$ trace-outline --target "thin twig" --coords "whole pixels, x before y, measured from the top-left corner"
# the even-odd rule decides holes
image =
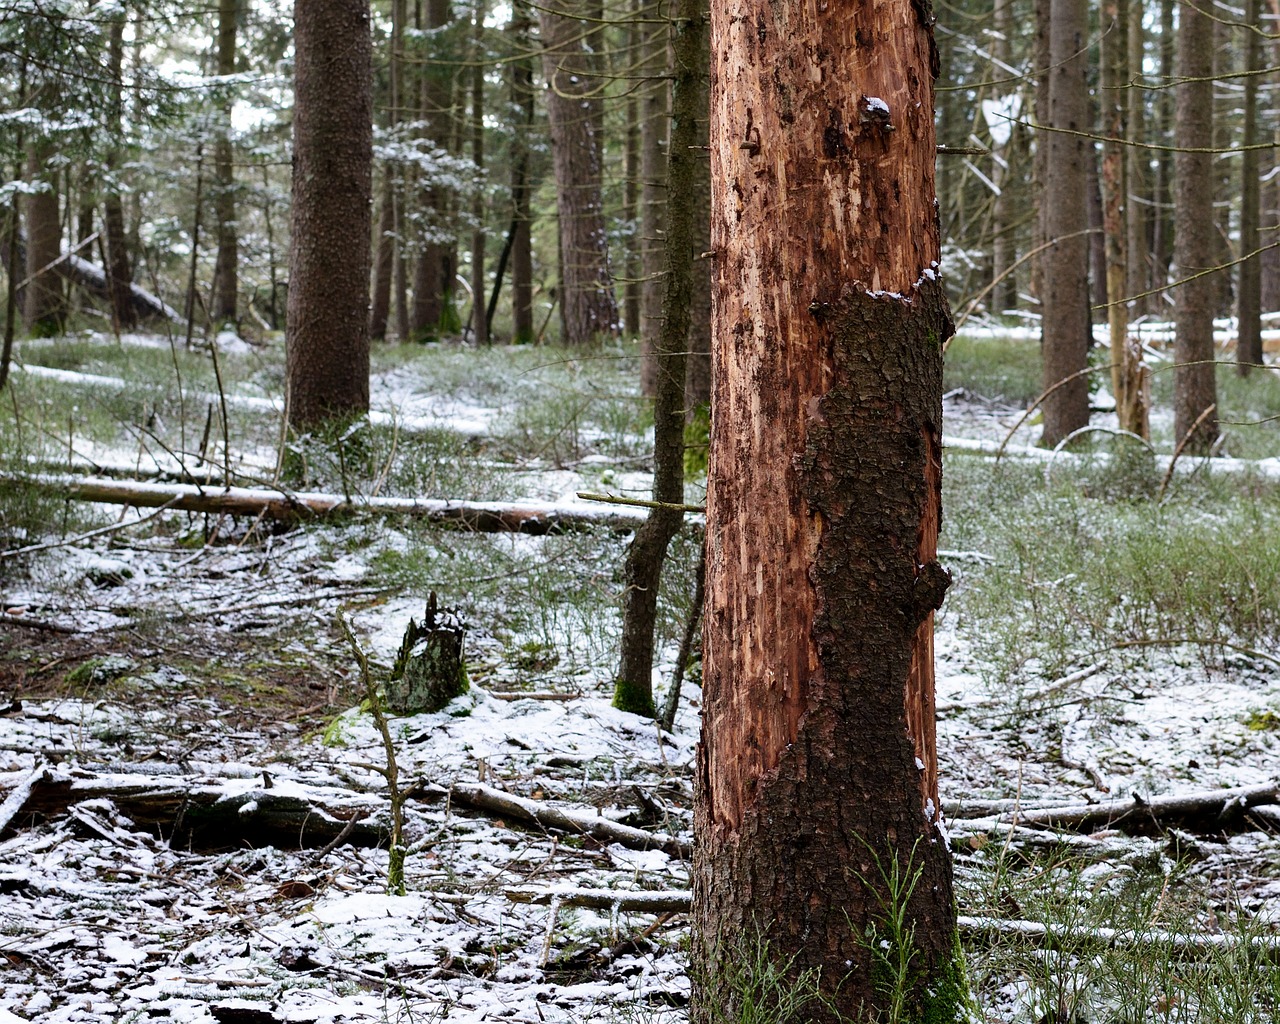
[[[141,519],[131,522],[119,522],[72,537],[10,550],[0,551],[0,560],[73,545],[101,536],[118,532],[130,528],[143,525],[161,515],[180,499],[178,495]]]

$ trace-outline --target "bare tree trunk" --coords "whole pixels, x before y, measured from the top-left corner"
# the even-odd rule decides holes
[[[1125,35],[1129,27],[1128,0],[1103,0],[1101,24],[1102,38],[1102,88],[1100,92],[1101,124],[1104,141],[1101,174],[1106,261],[1105,288],[1111,359],[1111,381],[1120,428],[1146,438],[1149,432],[1144,371],[1140,344],[1128,336],[1128,304],[1125,300],[1128,280],[1127,217],[1130,195],[1125,178],[1126,167],[1123,141],[1126,137],[1125,95],[1128,49]]]
[[[695,206],[696,210],[691,315],[688,346],[689,356],[686,371],[686,419],[691,420],[702,410],[708,409],[711,398],[711,339],[712,263],[710,257],[711,193],[708,122],[704,113],[698,117],[696,142],[694,151],[697,156],[695,185],[696,191]],[[709,65],[703,68],[700,80],[703,96],[699,103],[699,110],[706,112],[709,100],[710,74]]]
[[[1050,116],[1050,29],[1052,18],[1052,0],[1034,0],[1035,34],[1033,49],[1033,66],[1035,70],[1034,121],[1036,125],[1048,125]],[[1037,131],[1033,140],[1033,175],[1036,195],[1042,198],[1049,184],[1047,140]],[[1031,264],[1030,293],[1039,305],[1042,318],[1044,313],[1044,280],[1050,256],[1046,254],[1034,259]],[[1034,250],[1041,251],[1047,241],[1047,203],[1038,201],[1035,208]]]
[[[105,157],[107,184],[104,200],[103,226],[105,238],[104,253],[104,268],[106,272],[113,322],[118,330],[131,330],[138,324],[131,293],[132,272],[127,244],[123,208],[116,176],[120,162],[120,149],[123,139],[123,86],[122,82],[124,13],[111,18],[108,36],[108,62],[109,90],[107,128],[111,138]]]
[[[1178,286],[1175,351],[1174,406],[1176,439],[1191,453],[1209,453],[1218,436],[1213,335],[1213,317],[1217,285],[1210,270],[1214,265],[1216,225],[1213,207],[1214,188],[1212,158],[1208,150],[1213,146],[1213,22],[1207,12],[1207,0],[1184,0],[1179,9],[1177,86],[1175,123],[1178,151],[1175,155],[1175,260],[1178,279],[1193,277]]]
[[[887,1017],[884,973],[891,958],[908,964],[902,1020],[953,1022],[963,1013],[949,859],[941,834],[933,719],[932,616],[950,579],[935,560],[940,508],[941,346],[953,329],[936,269],[940,246],[934,187],[933,83],[938,67],[927,8],[902,0],[852,7],[841,18],[767,0],[732,0],[713,6],[712,142],[715,384],[708,502],[703,737],[698,759],[693,882],[695,1021],[746,1019],[724,977],[762,937],[773,965],[793,977],[808,970],[830,1002],[803,1007],[804,1021]],[[903,916],[896,930],[886,919],[889,906]]]
[[[482,174],[478,173],[471,211],[475,222],[471,242],[471,280],[473,297],[471,327],[473,338],[477,344],[489,344],[489,324],[485,299],[486,294],[485,259],[486,234],[485,225],[486,208],[484,191],[480,184]],[[483,36],[485,7],[484,0],[476,0],[474,14],[471,80],[471,112],[470,133],[471,155],[478,172],[482,172],[484,167],[484,53]]]
[[[1139,317],[1149,310],[1148,298],[1142,295],[1150,289],[1148,229],[1149,217],[1143,204],[1151,198],[1148,188],[1150,153],[1137,145],[1125,147],[1126,206],[1126,292],[1130,298],[1129,311],[1131,318]],[[1135,143],[1144,143],[1146,118],[1145,93],[1142,82],[1145,53],[1145,31],[1144,26],[1145,0],[1128,0],[1127,66],[1124,78],[1129,85],[1125,93],[1127,100],[1126,138]]]
[[[232,106],[230,92],[227,92],[219,113],[218,135],[215,146],[215,182],[214,205],[216,221],[217,249],[213,297],[212,320],[219,326],[227,324],[234,326],[238,323],[238,236],[236,220],[236,187],[230,118]],[[229,76],[235,74],[238,0],[219,0],[219,15],[217,39],[217,67],[219,76]]]
[[[533,129],[534,117],[533,67],[531,58],[522,56],[511,64],[511,84],[512,104],[520,113],[520,120],[516,127],[512,153],[511,184],[515,233],[512,244],[513,343],[528,344],[534,341],[532,248],[531,243],[531,212],[532,184],[530,180],[530,135]],[[531,20],[527,3],[516,0],[511,27],[515,46],[522,55],[529,52]]]
[[[559,216],[562,342],[581,347],[616,329],[617,311],[609,265],[608,242],[603,213],[602,170],[596,127],[601,105],[598,58],[586,49],[583,36],[590,32],[573,16],[582,0],[553,0],[539,9],[545,78],[548,84],[547,102]]]
[[[1006,133],[1002,145],[993,138],[991,175],[999,190],[994,200],[992,223],[992,280],[995,286],[991,307],[994,313],[1013,308],[1017,304],[1016,276],[1012,269],[1016,259],[1014,225],[1017,214],[1013,189],[1015,178],[1012,167],[1015,125],[1011,123],[1001,129]],[[994,37],[992,46],[995,59],[994,76],[1001,79],[1009,73],[1004,69],[1013,65],[1012,41],[1014,32],[1013,0],[996,0],[993,10]],[[1020,87],[1016,81],[1003,90],[1004,95],[1011,95]]]
[[[1262,0],[1248,0],[1245,22],[1245,69],[1241,172],[1240,245],[1242,262],[1239,268],[1237,316],[1237,370],[1240,375],[1247,376],[1254,365],[1261,364],[1263,357],[1261,333],[1261,264],[1258,257],[1248,257],[1260,247],[1260,192],[1258,140],[1258,87],[1263,58],[1261,28]]]
[[[670,119],[667,80],[669,69],[669,26],[663,18],[664,6],[649,2],[641,10],[641,35],[640,74],[646,78],[642,102],[640,150],[641,204],[640,233],[641,269],[642,277],[640,319],[641,356],[641,392],[651,396],[656,394],[660,369],[656,355],[663,324],[664,283],[662,278],[665,264],[663,237],[666,220],[668,158],[667,137]]]
[[[1086,76],[1088,65],[1088,21],[1086,0],[1050,0],[1048,130],[1039,141],[1045,153],[1046,186],[1043,203],[1046,239],[1053,243],[1044,260],[1042,320],[1043,383],[1046,391],[1073,377],[1044,400],[1042,445],[1052,446],[1089,422],[1089,384],[1086,377],[1077,375],[1085,368],[1091,336],[1088,277],[1089,260],[1087,166],[1092,157],[1092,144],[1080,134],[1090,131]]]
[[[372,174],[372,53],[369,0],[328,0],[324,5],[300,0],[295,5],[295,99],[293,123],[293,200],[291,226],[291,267],[286,336],[286,406],[289,425],[299,430],[366,415],[369,402],[369,292]]]
[[[678,506],[684,499],[684,440],[687,351],[691,320],[698,210],[698,179],[703,176],[703,160],[695,147],[707,99],[708,25],[703,0],[681,0],[681,25],[677,35],[671,145],[663,180],[670,182],[662,279],[664,291],[660,329],[653,353],[655,372],[654,420],[655,424],[653,500]],[[653,508],[633,538],[625,560],[621,652],[613,702],[616,707],[652,718],[655,714],[652,686],[656,610],[662,571],[669,543],[681,527],[683,512],[667,508]]]
[[[427,188],[425,192],[428,225],[415,268],[413,298],[408,327],[410,336],[419,341],[431,340],[453,333],[461,328],[456,306],[454,243],[451,239],[450,204],[440,190]],[[422,69],[422,113],[428,138],[443,151],[453,150],[453,79],[455,74],[441,30],[452,20],[450,0],[427,0],[427,27],[431,32],[434,62],[429,59]]]
[[[401,247],[401,238],[397,221],[397,194],[396,171],[393,161],[388,160],[384,163],[374,262],[374,274],[370,320],[370,335],[373,340],[385,340],[390,317],[392,286],[397,267],[398,251]],[[391,7],[392,24],[389,45],[389,105],[388,126],[394,132],[402,120],[405,95],[404,86],[404,34],[407,18],[407,0],[393,0]]]
[[[1151,288],[1163,289],[1169,278],[1169,269],[1173,248],[1173,161],[1170,153],[1166,149],[1158,154],[1154,195],[1155,205],[1153,210]],[[1175,65],[1174,0],[1160,0],[1160,77],[1161,83],[1172,83],[1176,72]],[[1174,137],[1174,89],[1164,88],[1159,93],[1156,107],[1158,114],[1157,138],[1167,145]],[[1161,295],[1152,296],[1150,307],[1156,313],[1164,312],[1165,304]]]
[[[627,228],[624,262],[623,307],[624,330],[633,339],[639,339],[642,328],[641,317],[641,251],[643,244],[639,214],[640,192],[640,103],[635,89],[628,89],[625,107],[626,127],[623,146],[623,200],[622,219]],[[629,70],[643,50],[645,27],[642,22],[646,8],[643,0],[636,0],[627,29],[628,44],[625,59]]]
[[[44,190],[26,195],[23,204],[27,235],[25,278],[27,282],[23,291],[23,311],[26,329],[34,335],[47,336],[60,333],[64,326],[67,312],[61,277],[52,269],[44,269],[60,257],[62,250],[62,234],[56,176],[46,163],[54,151],[48,142],[38,141],[27,145],[27,175],[30,182],[44,182]]]

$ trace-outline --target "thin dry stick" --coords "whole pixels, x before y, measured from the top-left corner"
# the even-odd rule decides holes
[[[997,450],[994,457],[997,462],[1002,457],[1007,446],[1014,435],[1021,426],[1034,412],[1046,398],[1071,381],[1101,369],[1094,367],[1087,367],[1061,379],[1042,393],[1032,402],[1010,430]]]
[[[1216,409],[1216,402],[1205,408],[1193,423],[1179,442],[1175,449],[1157,495],[1157,502],[1162,501],[1173,475],[1178,458],[1186,446],[1202,424]]]
[[[0,552],[0,560],[7,559],[48,550],[69,546],[101,536],[118,532],[124,529],[142,525],[154,519],[166,511],[179,500],[179,495],[169,501],[141,519],[133,522],[119,522],[69,538]]]
[[[676,511],[686,513],[701,514],[706,512],[705,506],[665,502],[650,500],[625,498],[613,495],[590,492],[577,492],[576,496],[582,500],[609,504]]]

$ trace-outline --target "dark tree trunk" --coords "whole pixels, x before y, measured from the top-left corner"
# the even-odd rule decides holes
[[[511,63],[511,92],[513,108],[519,113],[519,121],[515,128],[511,161],[511,185],[515,234],[512,244],[513,343],[528,344],[535,340],[533,309],[533,275],[531,233],[531,204],[532,190],[530,160],[530,136],[533,129],[535,106],[533,86],[533,67],[530,59],[523,57]],[[521,54],[529,52],[531,20],[527,3],[516,2],[511,28],[516,49]]]
[[[395,234],[395,203],[392,173],[389,167],[384,171],[376,236],[374,242],[372,297],[370,316],[370,340],[385,340],[390,316],[392,284],[396,255]]]
[[[705,161],[695,147],[707,102],[708,24],[701,0],[681,0],[680,24],[677,30],[672,130],[668,169],[661,177],[671,183],[664,242],[663,301],[656,346],[653,351],[655,442],[653,500],[677,505],[683,502],[686,365],[692,308],[699,188]],[[655,507],[634,535],[625,563],[620,667],[615,683],[614,706],[653,718],[655,711],[652,689],[655,619],[661,575],[669,543],[681,526],[683,512]]]
[[[686,371],[686,419],[690,419],[709,406],[711,394],[711,337],[712,263],[710,259],[711,193],[708,121],[703,114],[697,121],[697,140],[694,152],[697,156],[695,186],[697,190],[691,313],[688,348],[689,356]],[[708,110],[709,66],[702,68],[701,84],[703,95],[698,108],[703,111]]]
[[[1089,422],[1089,381],[1079,373],[1085,368],[1091,337],[1088,276],[1089,261],[1087,167],[1093,156],[1092,143],[1082,135],[1090,131],[1086,76],[1088,65],[1088,10],[1085,0],[1050,0],[1048,124],[1051,130],[1042,134],[1040,144],[1045,153],[1045,188],[1043,204],[1046,240],[1054,244],[1045,254],[1042,302],[1042,348],[1044,389],[1057,388],[1043,402],[1044,428],[1041,443],[1050,447]]]
[[[1249,0],[1245,20],[1245,69],[1241,175],[1241,196],[1240,245],[1242,262],[1239,269],[1237,316],[1237,370],[1242,375],[1248,375],[1252,367],[1262,362],[1263,354],[1261,334],[1261,263],[1256,256],[1249,258],[1260,246],[1260,203],[1259,152],[1254,148],[1258,142],[1258,81],[1262,65],[1261,0]]]
[[[1018,215],[1014,188],[1016,180],[1013,165],[1014,133],[1018,126],[1009,123],[1005,129],[1008,133],[1003,145],[993,140],[991,170],[992,179],[1000,190],[994,201],[992,219],[992,280],[994,287],[990,308],[995,313],[1013,309],[1017,304],[1016,275],[1013,269],[1016,258],[1014,227]],[[1005,68],[1013,66],[1014,17],[1012,0],[996,0],[993,9],[994,38],[991,43],[996,60],[992,75],[998,78],[1007,76]],[[1020,83],[1012,83],[1003,90],[1008,94],[1016,92]]]
[[[1157,157],[1151,248],[1152,252],[1151,285],[1152,289],[1163,289],[1168,280],[1170,263],[1173,249],[1173,156],[1165,149]],[[1160,0],[1160,83],[1174,82],[1175,64],[1174,0]],[[1160,89],[1157,100],[1158,123],[1156,135],[1162,143],[1169,145],[1174,137],[1174,109],[1173,88]],[[1163,295],[1152,296],[1150,308],[1159,315],[1165,308]]]
[[[111,19],[108,38],[109,105],[107,115],[107,127],[111,137],[105,160],[108,181],[104,199],[103,221],[105,266],[113,322],[117,330],[130,330],[136,327],[138,318],[134,306],[131,286],[132,276],[123,209],[116,177],[120,162],[120,149],[123,139],[123,89],[122,80],[124,13]]]
[[[212,319],[216,325],[238,324],[238,236],[236,220],[236,187],[230,118],[232,107],[229,91],[219,111],[220,121],[215,148],[215,184],[214,205],[216,221],[217,249],[213,298]],[[219,76],[235,74],[238,0],[219,0],[219,16],[217,42]]]
[[[693,886],[695,1021],[742,1019],[723,973],[762,936],[774,963],[794,976],[813,971],[830,1004],[805,1006],[804,1020],[877,1019],[885,1013],[884,958],[905,957],[906,1020],[954,1022],[962,1013],[949,856],[941,825],[934,732],[932,616],[950,580],[935,559],[940,510],[941,347],[953,328],[937,272],[939,238],[934,186],[933,82],[938,61],[924,7],[905,0],[847,8],[839,18],[816,15],[813,7],[735,0],[713,7],[712,144],[715,374],[708,502],[703,732],[698,762]],[[912,885],[898,895],[905,927],[895,932],[885,919],[893,874]]]
[[[583,346],[616,329],[617,311],[609,265],[608,242],[603,212],[602,171],[596,127],[601,105],[598,58],[583,46],[584,25],[573,17],[580,0],[552,0],[539,10],[545,75],[548,85],[547,100],[559,219],[562,342],[571,346]]]
[[[369,401],[369,292],[372,173],[372,76],[369,0],[329,0],[322,4],[299,0],[295,7],[295,83],[291,267],[287,320],[286,408],[290,426],[299,430],[365,415]]]
[[[640,102],[635,89],[628,89],[625,108],[626,127],[623,145],[623,200],[622,219],[626,227],[622,315],[626,335],[639,340],[641,329],[641,296],[642,236],[639,213],[641,179],[640,168]],[[642,0],[634,4],[627,30],[628,45],[623,58],[625,64],[615,68],[615,73],[625,74],[643,51],[645,28],[643,22],[647,5]]]
[[[1102,191],[1099,164],[1100,160],[1099,147],[1089,140],[1086,153],[1086,186],[1088,206],[1088,226],[1091,232],[1088,238],[1089,260],[1089,287],[1088,300],[1090,307],[1090,321],[1092,324],[1094,307],[1103,307],[1106,303],[1106,282],[1107,264]],[[1100,118],[1094,117],[1094,124],[1100,123]]]
[[[1203,273],[1214,266],[1216,224],[1213,207],[1214,187],[1211,148],[1213,144],[1213,22],[1205,6],[1208,0],[1186,0],[1179,8],[1175,133],[1179,149],[1174,158],[1175,180],[1175,258],[1177,278],[1191,278],[1177,287],[1174,394],[1175,438],[1194,454],[1208,453],[1218,436],[1216,398],[1213,334],[1213,317],[1218,288],[1214,273]]]
[[[46,189],[26,196],[23,203],[27,234],[25,273],[23,277],[27,282],[23,291],[24,322],[28,331],[36,335],[52,335],[62,332],[66,317],[66,307],[61,278],[55,269],[44,269],[59,258],[62,252],[57,177],[46,163],[53,151],[49,143],[34,143],[28,146],[27,171],[29,182],[43,181]]]

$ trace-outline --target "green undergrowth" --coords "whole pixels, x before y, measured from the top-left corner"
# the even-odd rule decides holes
[[[990,399],[1021,405],[1031,402],[1043,389],[1039,343],[1024,338],[976,337],[962,333],[954,338],[948,346],[944,361],[944,389],[949,391],[961,387],[972,393]]]
[[[1141,659],[1155,651],[1190,646],[1210,665],[1229,652],[1264,663],[1275,656],[1280,613],[1280,486],[1257,478],[1221,475],[1175,479],[1161,501],[1151,490],[1151,477],[1116,478],[1114,466],[1054,469],[1046,483],[1044,467],[952,455],[944,472],[945,548],[970,550],[986,560],[958,566],[959,584],[949,596],[945,612],[972,641],[993,683],[1002,685],[1032,676],[1058,677],[1088,658]]]
[[[1155,841],[1118,846],[1098,844],[1091,851],[1082,847],[1020,846],[997,836],[975,850],[968,847],[957,856],[957,895],[964,912],[974,916],[1035,922],[1049,926],[1053,934],[971,933],[965,943],[969,979],[989,1019],[1119,1024],[1157,1021],[1184,1024],[1263,1024],[1280,1014],[1280,975],[1265,952],[1251,944],[1270,934],[1264,904],[1254,899],[1248,907],[1234,891],[1212,888],[1191,860],[1171,858],[1167,847]],[[1123,933],[1120,941],[1103,941],[1103,928]],[[1216,945],[1190,946],[1207,935]]]

